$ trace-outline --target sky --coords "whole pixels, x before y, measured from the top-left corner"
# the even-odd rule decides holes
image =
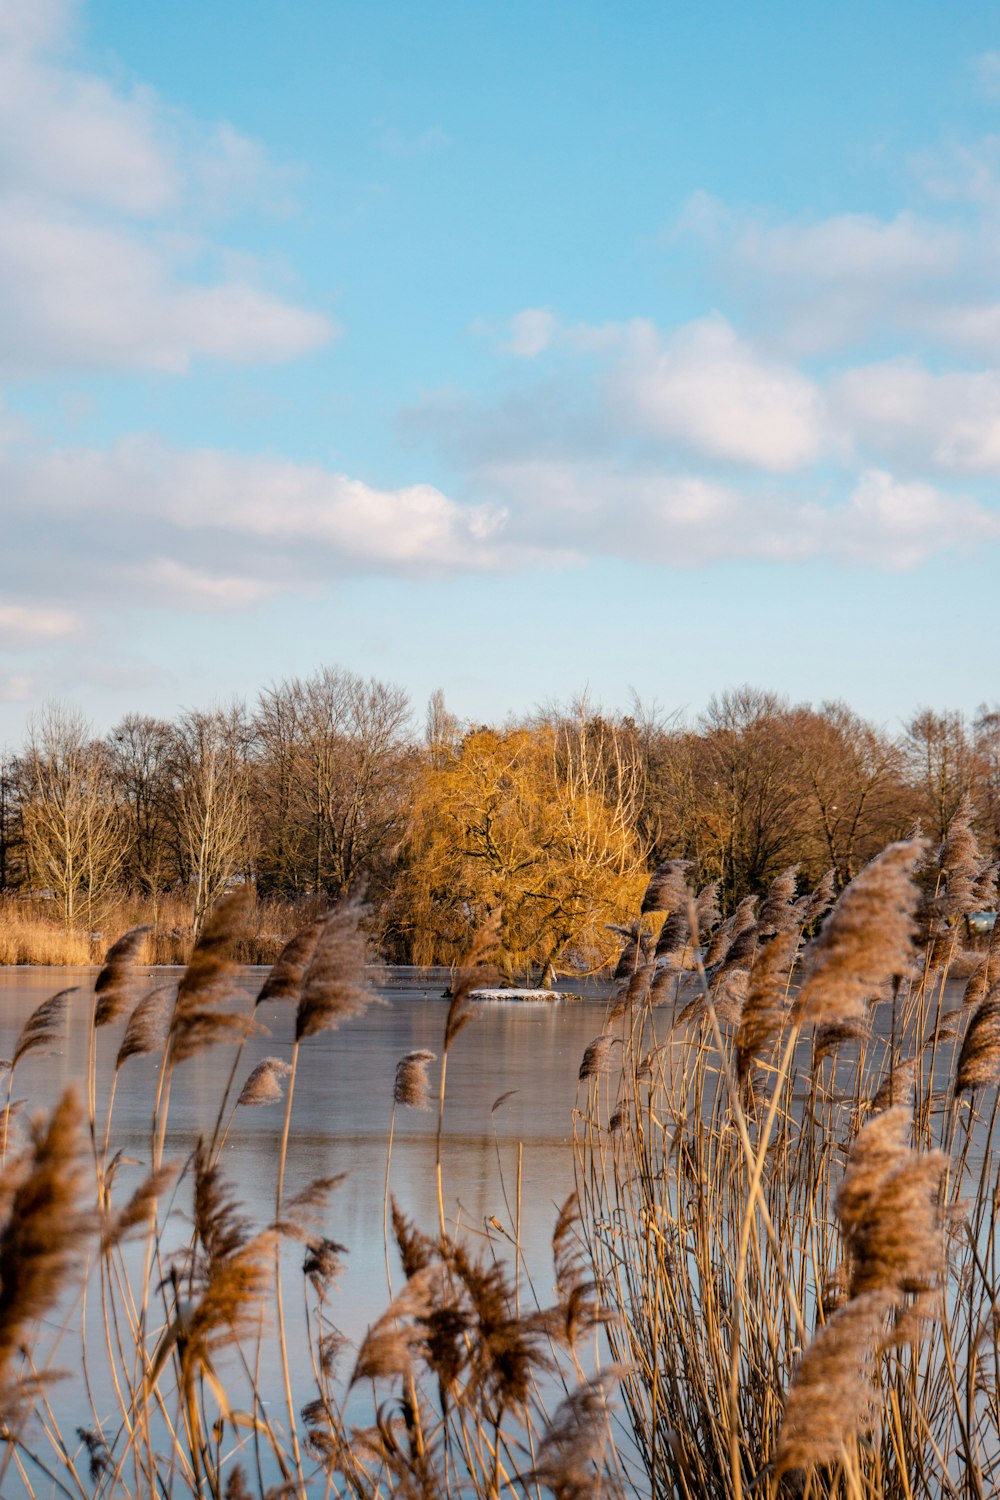
[[[703,0],[700,5],[504,0],[0,0],[0,743],[16,747],[47,700],[73,703],[102,731],[130,710],[172,717],[332,664],[406,688],[418,723],[435,688],[462,719],[493,721],[586,692],[596,704],[697,713],[714,694],[747,681],[801,703],[840,699],[892,729],[923,705],[967,711],[999,698],[995,588],[1000,548],[1000,19],[995,4]]]

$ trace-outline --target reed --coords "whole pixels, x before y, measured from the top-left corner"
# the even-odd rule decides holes
[[[672,1005],[665,1005],[662,969],[643,990],[623,988],[583,1062],[575,1130],[577,1177],[588,1249],[603,1302],[616,1316],[607,1326],[632,1439],[655,1497],[838,1496],[878,1500],[994,1493],[1000,1466],[1000,1267],[995,1222],[1000,1173],[995,1137],[1000,1060],[994,947],[977,962],[961,1005],[961,919],[996,875],[978,851],[963,806],[939,852],[917,838],[889,846],[848,885],[814,937],[811,930],[833,899],[831,881],[800,896],[792,869],[710,932],[688,973],[672,971]],[[646,903],[647,951],[659,949],[652,904]],[[634,955],[645,947],[638,933],[626,945]]]

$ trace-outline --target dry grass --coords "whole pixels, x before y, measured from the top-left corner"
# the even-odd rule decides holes
[[[190,898],[174,894],[152,900],[128,895],[106,901],[102,911],[100,931],[67,930],[55,903],[38,897],[0,897],[0,965],[81,966],[101,963],[108,948],[132,929],[147,928],[144,941],[134,956],[137,962],[148,965],[184,965],[189,961],[194,945],[193,914]],[[273,964],[289,938],[318,913],[320,902],[311,898],[298,904],[284,901],[253,901],[246,928],[234,950],[234,957],[242,964]]]

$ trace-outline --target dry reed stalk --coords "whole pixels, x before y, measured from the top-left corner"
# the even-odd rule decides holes
[[[254,1067],[244,1083],[236,1102],[238,1107],[259,1107],[280,1101],[284,1098],[282,1083],[291,1073],[291,1063],[275,1057],[267,1057]]]
[[[896,1303],[892,1292],[877,1290],[855,1298],[838,1309],[809,1345],[793,1375],[788,1394],[774,1458],[774,1475],[779,1481],[786,1473],[839,1462],[846,1447],[872,1427],[877,1404],[876,1371],[876,1346],[886,1314]]]
[[[135,977],[134,970],[146,941],[146,936],[151,930],[149,926],[138,926],[125,933],[106,953],[103,967],[99,973],[94,988],[95,1003],[93,1025],[98,1028],[121,1019],[129,1009]]]
[[[435,1163],[440,1235],[444,1240],[446,1229],[444,1206],[442,1157],[444,1112],[448,1059],[451,1046],[464,1028],[474,1017],[475,1012],[469,996],[475,989],[488,986],[494,979],[493,961],[500,941],[500,912],[490,914],[479,930],[474,935],[469,949],[452,977],[450,1001],[445,1024],[439,1084]]]
[[[820,1024],[834,1024],[855,1021],[864,1015],[864,1000],[880,986],[910,971],[914,960],[915,913],[920,894],[911,876],[925,848],[923,840],[891,844],[866,866],[845,889],[805,956],[797,1008],[799,1019]]]

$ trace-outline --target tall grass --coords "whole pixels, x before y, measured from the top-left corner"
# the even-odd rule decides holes
[[[631,972],[582,1063],[575,1141],[587,1239],[602,1299],[619,1314],[609,1330],[632,1434],[653,1496],[739,1497],[766,1494],[902,1497],[993,1494],[1000,1478],[1000,1315],[996,1218],[1000,1179],[995,1133],[1000,1062],[1000,993],[995,952],[970,959],[959,951],[965,913],[996,901],[995,870],[981,859],[963,809],[939,851],[917,839],[891,846],[857,877],[812,937],[825,897],[794,899],[794,879],[775,882],[755,917],[704,933],[692,895],[654,875],[652,903],[667,939],[631,942]],[[953,967],[969,975],[966,994],[948,976]]]

